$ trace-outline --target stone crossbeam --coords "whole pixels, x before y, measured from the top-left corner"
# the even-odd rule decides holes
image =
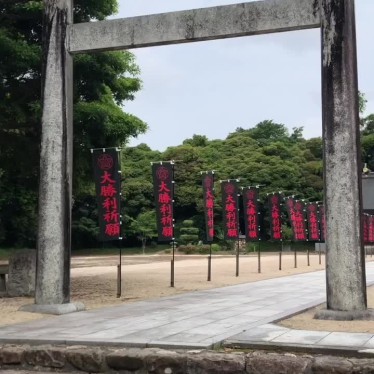
[[[95,22],[68,25],[68,49],[70,53],[79,53],[129,49],[153,46],[183,43],[263,34],[315,28],[320,27],[319,0],[268,0],[260,1],[174,12]]]

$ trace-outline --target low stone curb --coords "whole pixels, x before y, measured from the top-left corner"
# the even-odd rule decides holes
[[[9,370],[20,370],[60,372],[112,373],[139,374],[263,374],[306,374],[317,373],[324,374],[337,373],[341,374],[352,373],[374,373],[374,358],[356,358],[321,355],[314,355],[258,351],[247,352],[239,351],[231,351],[227,352],[202,350],[192,351],[176,351],[153,348],[125,348],[81,346],[54,346],[50,345],[36,346],[30,346],[2,345],[0,349],[0,371],[5,373]]]

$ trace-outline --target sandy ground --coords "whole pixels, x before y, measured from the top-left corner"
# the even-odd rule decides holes
[[[262,254],[261,259],[261,273],[258,272],[258,260],[257,255],[241,255],[239,262],[239,277],[236,276],[236,256],[212,256],[212,277],[210,282],[207,281],[207,256],[175,256],[175,270],[174,287],[170,287],[170,265],[171,255],[122,256],[122,296],[117,298],[117,265],[119,261],[118,257],[113,256],[93,257],[72,257],[71,288],[72,301],[84,302],[87,309],[91,309],[148,299],[161,297],[193,291],[220,287],[324,269],[324,257],[319,265],[319,254],[310,253],[310,266],[307,266],[307,257],[305,253],[299,253],[297,257],[297,268],[294,267],[294,256],[292,252],[282,254],[282,271],[279,270],[279,254]],[[310,329],[332,331],[374,332],[374,322],[338,322],[313,320],[313,310],[281,322],[285,326],[298,329]],[[19,306],[35,302],[33,298],[0,298],[0,326],[43,318],[57,318],[52,316],[18,311]],[[369,289],[368,298],[372,302],[369,306],[374,307],[374,290]]]

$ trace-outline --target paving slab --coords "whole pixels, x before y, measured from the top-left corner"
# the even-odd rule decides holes
[[[370,334],[355,334],[330,332],[296,331],[280,327],[271,323],[319,304],[325,301],[325,271],[319,271],[310,273],[295,275],[214,289],[195,292],[87,311],[15,325],[0,327],[0,343],[22,343],[91,344],[143,347],[186,348],[193,349],[209,348],[219,345],[223,340],[227,344],[238,342],[251,346],[259,343],[287,345],[298,344],[305,346],[336,347],[355,347],[359,349],[374,349],[374,336]],[[374,262],[368,262],[366,274],[369,285],[374,283]]]

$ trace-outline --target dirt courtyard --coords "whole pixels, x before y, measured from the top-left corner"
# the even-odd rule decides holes
[[[120,261],[118,256],[73,257],[71,273],[71,301],[83,302],[87,309],[91,309],[172,295],[200,290],[220,287],[307,272],[322,270],[325,265],[323,255],[320,264],[318,254],[310,252],[310,266],[307,266],[307,253],[297,253],[297,268],[294,267],[294,252],[285,252],[282,257],[282,270],[279,270],[279,254],[261,254],[261,273],[258,272],[258,255],[241,255],[239,262],[239,277],[236,276],[236,259],[234,255],[228,256],[212,256],[212,274],[211,281],[207,282],[207,275],[208,263],[207,256],[175,255],[175,270],[174,287],[170,287],[170,265],[171,255],[122,256],[122,296],[117,299],[117,265]],[[374,322],[348,322],[316,321],[312,319],[314,312],[307,312],[288,320],[281,322],[284,326],[301,329],[309,329],[337,331],[374,332]],[[0,326],[43,318],[57,318],[53,316],[17,311],[20,306],[34,302],[34,298],[0,298]],[[371,302],[374,298],[374,290],[368,289],[369,308],[374,306]],[[367,261],[372,260],[368,256]]]

